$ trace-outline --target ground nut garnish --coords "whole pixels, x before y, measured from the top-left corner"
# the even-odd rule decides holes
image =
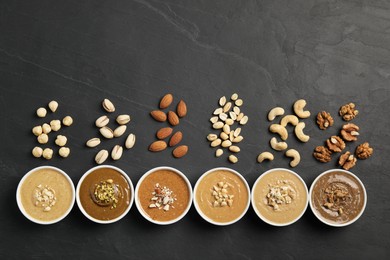
[[[154,187],[154,191],[150,194],[152,194],[151,200],[150,198],[151,204],[150,202],[149,208],[160,209],[158,210],[163,209],[164,211],[168,211],[171,209],[169,208],[174,208],[174,203],[177,199],[174,193],[169,187],[163,186],[162,186],[158,183],[156,183]]]
[[[33,198],[33,202],[36,207],[42,208],[42,211],[47,212],[51,210],[51,208],[55,206],[57,198],[56,197],[56,193],[54,189],[49,186],[45,185],[39,184],[34,191]]]
[[[121,191],[120,186],[114,183],[112,179],[108,179],[104,181],[100,181],[100,183],[96,184],[95,183],[95,187],[92,198],[95,203],[102,206],[109,206],[111,210],[117,207],[118,199],[121,195]]]
[[[276,185],[270,184],[268,184],[269,190],[267,196],[266,194],[267,201],[267,205],[271,207],[276,211],[281,211],[280,206],[286,204],[290,204],[295,200],[296,196],[296,192],[292,185],[289,184],[289,181],[285,180],[278,180]]]
[[[232,207],[233,203],[234,196],[231,191],[233,188],[233,186],[227,182],[221,182],[223,181],[219,182],[215,185],[213,185],[212,190],[211,192],[214,200],[212,202],[213,207],[223,207],[227,206]]]

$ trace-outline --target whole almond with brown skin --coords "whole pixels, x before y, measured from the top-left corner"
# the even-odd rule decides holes
[[[186,116],[187,112],[187,108],[186,103],[182,100],[181,99],[177,106],[177,115],[182,118],[182,117]]]
[[[169,141],[169,146],[172,147],[178,144],[182,139],[182,132],[180,131],[178,131],[174,134],[173,134]]]
[[[172,101],[173,103],[173,98],[172,94],[166,94],[161,100],[159,105],[160,109],[164,109],[171,105]]]
[[[168,122],[173,126],[175,126],[179,124],[179,118],[175,112],[171,111],[169,111],[168,114]]]
[[[186,155],[188,151],[188,146],[186,145],[181,145],[177,147],[173,150],[173,152],[172,153],[175,158],[180,158]]]
[[[165,141],[159,140],[160,141],[156,141],[152,143],[149,147],[149,151],[156,152],[162,151],[166,149],[167,147],[167,145]]]
[[[173,129],[169,127],[165,127],[158,130],[156,134],[157,138],[161,140],[166,138],[172,134]]]
[[[150,113],[153,118],[157,121],[162,122],[166,121],[167,117],[167,116],[163,111],[157,110],[155,110]]]

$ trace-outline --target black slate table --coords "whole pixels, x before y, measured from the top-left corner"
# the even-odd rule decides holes
[[[0,208],[0,259],[49,258],[104,259],[110,258],[157,259],[340,259],[344,258],[383,259],[390,257],[389,151],[390,103],[390,4],[384,1],[175,1],[136,0],[132,1],[4,1],[0,2],[0,188],[2,200]],[[43,226],[29,222],[18,210],[15,199],[16,185],[27,171],[41,165],[53,165],[65,170],[76,184],[83,173],[95,165],[93,157],[98,150],[85,148],[85,140],[99,135],[92,122],[103,113],[100,104],[104,97],[115,102],[118,113],[128,113],[133,117],[128,129],[138,137],[135,148],[125,152],[121,160],[107,162],[126,171],[134,183],[150,168],[163,165],[175,167],[185,173],[193,185],[204,171],[217,166],[230,167],[242,173],[251,187],[260,173],[275,167],[288,167],[289,160],[278,152],[274,161],[258,165],[256,158],[261,151],[270,150],[268,142],[272,134],[268,132],[267,111],[275,106],[283,106],[289,114],[293,103],[298,98],[305,98],[312,115],[306,122],[306,131],[311,137],[310,143],[302,144],[292,137],[289,144],[301,152],[302,162],[294,169],[305,181],[309,187],[317,175],[326,170],[337,167],[336,157],[328,164],[320,164],[312,156],[313,149],[332,134],[337,134],[343,122],[337,114],[339,107],[348,102],[355,102],[360,112],[354,121],[361,129],[358,142],[347,145],[351,151],[357,144],[367,140],[374,148],[374,154],[369,160],[361,161],[352,170],[363,182],[368,192],[368,204],[363,216],[356,223],[344,228],[333,228],[320,223],[308,208],[301,220],[291,226],[278,228],[263,223],[250,208],[242,220],[232,226],[218,227],[205,222],[192,207],[187,216],[178,223],[168,226],[158,226],[145,221],[134,206],[125,218],[113,225],[98,225],[85,218],[75,205],[69,216],[55,225]],[[231,165],[225,155],[217,160],[205,137],[211,130],[209,119],[221,95],[229,96],[236,91],[244,101],[243,109],[250,119],[243,129],[244,141],[240,144],[239,163]],[[154,154],[147,149],[160,125],[149,116],[149,112],[157,107],[159,100],[166,93],[173,93],[176,100],[185,99],[189,112],[178,127],[184,134],[184,142],[190,146],[189,154],[180,160],[172,158],[170,151]],[[66,159],[56,157],[49,161],[32,158],[31,150],[37,143],[30,129],[35,125],[70,114],[75,121],[72,127],[64,129],[62,133],[68,136],[72,155]],[[315,123],[315,114],[322,110],[328,111],[334,116],[335,125],[327,131],[320,131]],[[42,120],[33,115],[36,109],[54,99],[59,102],[59,110]],[[111,148],[116,141],[107,141],[101,147]]]

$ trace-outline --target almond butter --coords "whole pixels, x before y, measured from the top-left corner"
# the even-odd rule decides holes
[[[188,151],[188,146],[186,145],[181,145],[177,147],[173,150],[173,152],[172,153],[175,158],[180,158],[186,155]]]
[[[173,134],[169,141],[169,146],[172,147],[178,144],[182,139],[182,133],[181,131],[177,131],[174,135]]]
[[[165,127],[158,130],[156,134],[157,138],[161,140],[166,138],[172,134],[173,129],[169,127]]]
[[[149,147],[149,151],[156,152],[162,151],[166,149],[167,147],[167,145],[165,141],[159,140],[160,141],[156,141],[152,143]]]
[[[160,109],[164,109],[171,105],[172,101],[173,103],[173,98],[172,94],[166,94],[166,96],[165,94],[161,100],[159,105]]]
[[[166,121],[167,117],[167,116],[163,111],[157,110],[155,110],[150,113],[153,118],[157,121],[162,122]]]
[[[175,112],[171,111],[169,111],[168,114],[168,122],[173,126],[175,126],[179,124],[179,118]]]
[[[186,116],[187,112],[187,108],[186,103],[182,100],[181,99],[177,106],[177,115],[181,118],[185,116]]]

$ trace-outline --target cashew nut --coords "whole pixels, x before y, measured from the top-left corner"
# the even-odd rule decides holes
[[[278,142],[276,138],[277,137],[273,137],[270,141],[270,144],[273,149],[277,151],[281,151],[287,149],[288,146],[286,142]]]
[[[301,118],[306,118],[310,117],[310,112],[308,111],[304,111],[303,109],[306,105],[306,101],[304,99],[300,99],[295,102],[293,107],[296,115]]]
[[[259,154],[257,158],[257,160],[260,164],[261,163],[265,160],[267,160],[272,161],[274,158],[273,154],[269,152],[263,152]]]
[[[286,151],[285,154],[287,157],[291,157],[293,158],[290,162],[290,166],[292,167],[296,167],[300,162],[300,155],[298,151],[294,149],[290,149]]]
[[[284,126],[285,127],[290,123],[291,125],[296,126],[299,122],[299,118],[294,115],[288,115],[284,116],[281,120],[280,125]]]
[[[305,128],[305,123],[303,122],[299,122],[295,127],[295,134],[298,139],[303,142],[308,142],[310,138],[311,137],[303,133],[303,129]]]
[[[269,113],[268,114],[268,119],[269,121],[273,121],[276,117],[277,116],[283,115],[285,111],[284,110],[284,109],[280,107],[276,107],[272,109],[271,109]]]
[[[288,138],[288,134],[287,129],[283,126],[279,124],[274,124],[270,125],[269,129],[271,132],[279,134],[282,140],[286,140]]]

